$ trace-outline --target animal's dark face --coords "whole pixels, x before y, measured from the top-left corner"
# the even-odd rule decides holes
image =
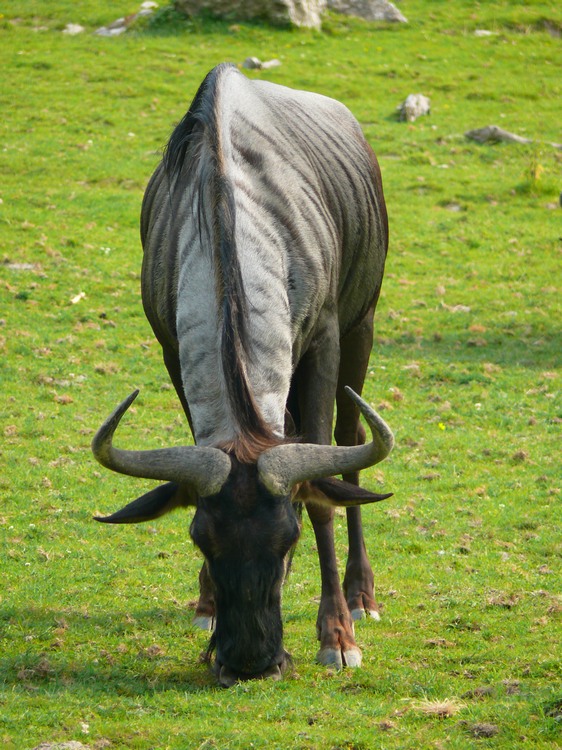
[[[211,644],[216,650],[216,671],[222,684],[231,684],[236,680],[277,673],[284,668],[287,657],[283,647],[281,612],[281,589],[285,572],[285,561],[288,553],[299,537],[299,523],[289,497],[274,497],[259,481],[256,467],[234,463],[230,477],[218,495],[200,500],[191,527],[191,536],[205,556],[214,588],[216,612],[216,628]]]

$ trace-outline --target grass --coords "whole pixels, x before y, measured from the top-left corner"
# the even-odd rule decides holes
[[[21,0],[0,19],[4,68],[0,133],[0,320],[1,444],[0,739],[6,748],[33,748],[41,742],[77,740],[93,748],[388,748],[555,747],[560,741],[560,593],[559,430],[560,294],[556,285],[560,259],[561,152],[548,144],[559,140],[561,11],[551,3],[403,1],[408,26],[371,25],[331,15],[322,34],[204,20],[180,24],[170,11],[119,39],[96,38],[94,29],[136,9],[135,4]],[[357,638],[365,656],[363,669],[332,674],[314,663],[319,580],[312,531],[306,524],[284,600],[285,640],[295,659],[294,672],[278,684],[252,683],[221,691],[198,659],[207,638],[190,625],[200,559],[188,537],[189,512],[133,528],[99,528],[91,514],[114,510],[150,484],[108,473],[95,464],[88,445],[101,420],[135,386],[142,394],[120,431],[122,445],[153,447],[184,443],[189,437],[140,304],[138,220],[143,189],[171,130],[208,69],[223,59],[240,63],[248,55],[282,60],[282,67],[254,76],[326,93],[344,101],[358,117],[381,162],[391,223],[391,246],[366,393],[394,428],[398,445],[389,460],[364,474],[364,484],[396,492],[393,498],[365,513],[366,536],[384,614],[380,623],[358,623]],[[464,131],[493,123],[536,141],[531,145],[479,145],[465,140]],[[395,110],[408,94],[419,91],[432,98],[432,115],[409,125],[398,121]],[[88,33],[73,38],[60,33],[68,21],[83,23]],[[338,553],[345,559],[345,523],[338,517]],[[483,27],[493,36],[474,36]]]

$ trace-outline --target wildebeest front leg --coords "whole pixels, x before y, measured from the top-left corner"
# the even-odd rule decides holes
[[[204,630],[213,630],[215,626],[215,605],[213,585],[207,567],[207,563],[204,562],[199,574],[200,595],[196,609],[194,620],[194,624]]]
[[[343,390],[347,384],[358,393],[361,392],[368,365],[373,339],[373,309],[371,309],[360,324],[351,331],[341,342],[341,360],[337,396],[337,418],[335,430],[335,437],[338,445],[351,446],[365,443],[365,431],[359,420],[359,411]],[[346,508],[348,533],[348,557],[343,586],[344,593],[353,619],[357,620],[369,616],[376,620],[380,619],[379,607],[374,598],[374,577],[367,555],[364,539],[360,507]],[[343,480],[359,485],[359,473],[355,473],[343,476]]]
[[[208,631],[214,630],[216,613],[213,586],[207,567],[206,561],[204,562],[199,574],[199,588],[200,592],[193,622],[195,626]],[[191,430],[193,432],[191,416],[187,399],[183,387],[180,364],[177,351],[172,346],[163,344],[163,358],[171,380],[175,388]]]
[[[200,593],[193,621],[194,625],[204,630],[213,631],[215,626],[215,604],[213,586],[207,567],[206,561],[204,562],[199,574],[199,585]],[[188,404],[183,388],[179,360],[176,352],[170,348],[164,348],[164,361],[181,403],[193,434],[191,416]]]
[[[321,573],[321,599],[317,622],[317,634],[321,644],[317,657],[320,663],[340,668],[345,665],[353,667],[361,665],[361,653],[355,642],[353,623],[340,583],[335,549],[333,524],[334,512],[332,508],[309,505],[307,509],[315,533]],[[336,321],[328,321],[322,336],[318,336],[310,347],[300,364],[296,376],[300,420],[298,426],[302,436],[308,442],[331,444],[333,413],[339,363],[339,335]]]
[[[345,595],[353,620],[358,620],[368,616],[376,620],[380,620],[379,607],[374,597],[374,576],[368,559],[364,541],[361,513],[360,507],[346,508],[347,519],[349,552],[343,584]]]

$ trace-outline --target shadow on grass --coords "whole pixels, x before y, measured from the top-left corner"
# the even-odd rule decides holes
[[[0,684],[6,689],[18,689],[35,694],[69,693],[85,690],[94,693],[134,696],[168,691],[193,692],[215,688],[219,689],[208,665],[203,662],[203,653],[197,633],[204,635],[190,624],[191,613],[184,610],[163,609],[118,611],[90,616],[68,609],[13,609],[2,612],[1,617],[4,655],[0,660]],[[175,643],[185,642],[181,655],[169,648],[154,645],[157,641],[169,643],[171,630]],[[10,638],[10,630],[16,630],[16,637]]]
[[[438,367],[453,365],[481,366],[484,362],[506,367],[546,370],[557,368],[560,364],[562,345],[562,335],[559,330],[546,328],[541,330],[526,328],[524,332],[517,331],[507,334],[501,331],[490,330],[483,333],[475,333],[468,330],[455,332],[437,332],[431,337],[405,333],[396,338],[380,338],[376,340],[374,347],[375,354],[379,353],[392,359],[395,355],[401,358],[407,353],[408,357],[414,360],[426,360]]]

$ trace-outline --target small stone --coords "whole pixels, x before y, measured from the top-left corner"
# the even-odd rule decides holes
[[[273,60],[266,61],[262,63],[261,67],[265,70],[265,69],[269,69],[281,66],[281,62],[277,59],[271,59]]]
[[[68,23],[63,30],[62,33],[68,35],[72,36],[77,35],[84,32],[85,28],[79,24],[73,23]]]
[[[430,99],[422,94],[410,94],[398,109],[400,113],[400,120],[408,122],[412,122],[421,116],[430,114]]]
[[[242,64],[242,67],[246,69],[262,69],[262,62],[256,57],[247,57]]]

